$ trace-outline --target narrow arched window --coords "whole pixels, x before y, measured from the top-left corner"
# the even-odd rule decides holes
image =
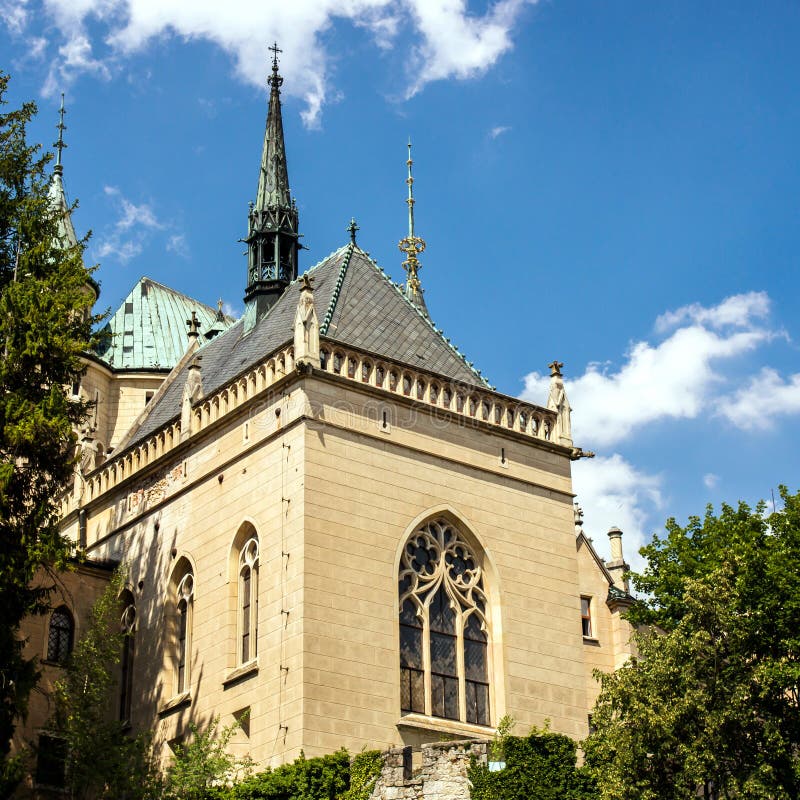
[[[243,664],[257,657],[258,626],[258,572],[259,546],[257,537],[253,537],[247,541],[240,553],[239,566],[239,619],[240,641],[240,659]]]
[[[176,681],[177,695],[187,691],[189,684],[189,654],[191,650],[191,621],[193,597],[193,575],[189,573],[183,577],[178,586],[176,600],[177,622],[177,664]]]
[[[136,612],[132,595],[127,591],[122,599],[123,610],[120,623],[121,631],[123,635],[123,643],[121,663],[120,696],[119,719],[124,722],[129,722],[131,718],[131,704],[133,684],[135,649]]]
[[[449,521],[442,518],[426,522],[411,535],[402,552],[399,574],[401,708],[404,713],[418,713],[482,725],[490,724],[487,602],[481,565],[473,550],[460,533]]]
[[[67,659],[73,648],[74,628],[73,618],[66,606],[61,606],[52,613],[49,625],[48,637],[47,660],[62,665],[66,663]]]

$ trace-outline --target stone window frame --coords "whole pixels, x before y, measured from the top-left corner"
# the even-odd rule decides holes
[[[135,668],[135,652],[137,621],[135,600],[131,591],[125,588],[120,596],[120,604],[123,609],[120,618],[120,631],[123,635],[123,645],[120,663],[120,685],[119,720],[125,724],[130,724],[131,716],[131,707],[133,692],[133,680]]]
[[[239,553],[237,582],[238,586],[237,597],[237,659],[240,666],[253,661],[258,657],[258,612],[259,572],[260,556],[258,535],[254,532],[241,548]]]
[[[584,639],[594,639],[594,622],[592,612],[592,597],[589,595],[581,595],[581,623],[582,635]]]
[[[425,518],[405,539],[400,554],[398,577],[398,593],[399,631],[404,627],[421,629],[421,666],[404,666],[402,651],[400,655],[401,715],[421,714],[459,724],[490,725],[496,700],[492,688],[494,646],[490,618],[490,601],[484,581],[483,550],[471,544],[460,525],[442,514]],[[443,590],[454,618],[456,671],[453,675],[433,674],[432,665],[430,607]],[[471,616],[477,619],[483,636],[484,677],[482,681],[468,680],[465,660],[465,640],[474,641],[464,635]],[[433,678],[441,678],[445,696],[447,681],[458,680],[458,714],[447,713],[447,700],[443,706],[444,714],[434,713]],[[412,552],[415,543],[424,544],[437,555],[431,569],[420,572]],[[453,556],[456,549],[469,559],[471,568],[453,577],[447,558]],[[467,688],[479,685],[485,688],[483,714],[477,707],[477,697],[473,709],[467,709]],[[412,672],[422,674],[424,707],[420,707],[413,697]],[[408,625],[402,622],[406,601],[413,603],[419,625]],[[409,708],[403,708],[402,684],[405,670],[409,675]]]
[[[167,646],[164,651],[166,671],[167,675],[172,675],[173,699],[167,702],[168,707],[176,700],[189,696],[192,676],[191,664],[193,648],[193,629],[194,607],[196,596],[196,585],[194,564],[184,555],[177,559],[170,578],[166,601],[166,638]]]
[[[48,625],[46,659],[48,663],[64,666],[74,647],[75,633],[75,621],[72,613],[68,606],[61,604],[51,613]]]

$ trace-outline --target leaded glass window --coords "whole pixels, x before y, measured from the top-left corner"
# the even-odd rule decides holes
[[[471,547],[454,527],[443,518],[427,522],[410,537],[402,553],[399,576],[401,707],[403,713],[423,713],[438,717],[484,725],[490,725],[488,665],[489,630],[487,616],[487,605],[482,568]]]
[[[239,611],[240,653],[241,663],[245,663],[257,657],[258,622],[258,572],[259,550],[258,538],[253,537],[246,543],[241,552],[239,562]]]
[[[72,616],[66,607],[62,606],[55,610],[51,615],[48,634],[47,660],[61,665],[65,664],[68,657],[72,650],[74,630],[74,625]]]

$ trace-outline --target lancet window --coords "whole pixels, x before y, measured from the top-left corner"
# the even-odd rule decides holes
[[[123,635],[123,645],[121,663],[119,720],[126,722],[130,721],[133,684],[135,645],[136,611],[132,595],[127,591],[122,597],[122,603],[123,609],[120,622],[120,628]]]
[[[254,537],[247,541],[241,551],[239,561],[239,612],[240,654],[241,662],[245,663],[257,657],[258,626],[258,581],[259,547],[258,539]]]
[[[488,662],[489,629],[483,571],[475,552],[453,525],[445,519],[435,519],[425,523],[411,535],[403,550],[399,573],[401,708],[404,713],[417,713],[483,725],[490,725]]]
[[[189,678],[191,645],[192,615],[194,587],[194,582],[192,572],[185,574],[177,586],[176,601],[177,623],[176,683],[177,695],[187,691],[189,684]]]

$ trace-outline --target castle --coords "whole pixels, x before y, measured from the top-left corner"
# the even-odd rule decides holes
[[[538,407],[497,392],[431,321],[418,272],[425,243],[415,232],[412,160],[408,159],[409,234],[401,242],[407,281],[396,285],[358,244],[355,222],[345,243],[305,273],[299,271],[299,215],[290,191],[281,113],[279,66],[274,58],[258,189],[248,217],[245,313],[238,321],[147,278],[140,279],[109,322],[112,336],[104,348],[86,356],[86,372],[70,390],[95,404],[82,441],[74,487],[62,497],[62,527],[88,560],[68,577],[50,615],[26,622],[27,652],[41,658],[45,691],[36,695],[17,740],[36,742],[49,715],[47,690],[85,623],[86,609],[107,581],[109,565],[123,564],[129,584],[120,599],[121,623],[132,634],[126,639],[115,709],[133,730],[150,729],[165,760],[193,723],[246,719],[232,746],[264,766],[346,748],[418,747],[445,738],[491,737],[500,718],[510,713],[523,731],[548,719],[553,729],[579,739],[585,737],[598,688],[592,670],[613,670],[629,656],[629,626],[620,616],[629,603],[620,531],[611,530],[612,561],[599,559],[574,507],[570,462],[585,455],[571,440],[570,410],[558,361],[552,363],[550,395]],[[76,241],[64,199],[60,156],[52,183],[53,201],[64,209],[64,238]],[[56,781],[43,767],[38,782]]]

